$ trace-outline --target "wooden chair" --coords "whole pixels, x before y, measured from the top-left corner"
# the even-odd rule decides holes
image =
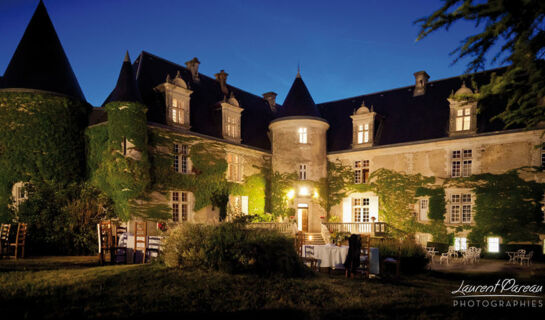
[[[310,268],[314,271],[318,272],[318,261],[314,256],[314,246],[305,246],[304,249],[304,257],[302,257],[303,264],[304,263],[308,263]]]
[[[113,263],[117,264],[121,262],[127,264],[127,243],[123,247],[120,243],[123,236],[127,236],[127,227],[114,224],[113,226],[115,230],[113,240],[112,246],[111,250],[113,251]]]
[[[137,263],[136,262],[137,251],[142,253],[141,263],[145,263],[146,254],[147,246],[147,223],[144,221],[137,221],[135,222],[134,245],[134,249],[133,262]]]
[[[27,224],[25,223],[19,223],[18,225],[15,242],[11,243],[10,242],[10,247],[14,247],[14,256],[16,260],[18,257],[19,249],[20,247],[21,253],[21,258],[24,258],[25,246],[26,237],[27,231]]]
[[[6,257],[8,255],[9,243],[9,237],[11,228],[11,224],[2,224],[0,228],[0,258],[2,258],[5,253]]]
[[[361,255],[360,253],[361,270],[362,276],[366,279],[370,278],[369,277],[370,271],[370,248],[371,236],[369,235],[361,235]]]
[[[159,257],[160,253],[162,250],[162,237],[160,236],[148,236],[148,246],[147,251],[149,258],[150,261],[152,258]]]
[[[114,239],[112,239],[113,230],[113,226],[111,220],[104,220],[99,223],[99,262],[101,265],[105,263],[106,259],[105,257],[109,255],[110,257],[110,262],[114,262],[113,253],[114,253],[112,249]]]

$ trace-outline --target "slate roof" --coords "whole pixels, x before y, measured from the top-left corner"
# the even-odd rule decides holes
[[[45,7],[42,1],[40,1],[10,62],[3,76],[3,88],[20,88],[44,90],[64,94],[85,101],[83,94],[52,23]]]
[[[286,117],[297,116],[320,117],[320,113],[317,108],[312,97],[309,92],[299,73],[298,73],[286,97],[282,106],[278,108],[276,119]]]
[[[153,88],[164,82],[168,74],[173,79],[178,71],[182,78],[193,92],[190,101],[190,121],[191,131],[219,138],[222,138],[222,116],[221,109],[218,103],[224,100],[224,95],[221,90],[219,82],[207,76],[199,74],[199,82],[193,81],[190,71],[182,66],[143,51],[135,61],[133,67],[136,72],[136,80],[144,102],[148,108],[148,121],[162,124],[166,123],[165,109],[166,110],[164,95]],[[270,150],[270,142],[267,135],[268,125],[273,118],[273,114],[266,100],[262,98],[227,84],[229,96],[232,92],[243,110],[241,117],[241,132],[242,144],[264,149]]]
[[[143,103],[140,92],[136,83],[135,78],[128,51],[124,59],[120,72],[116,86],[107,98],[102,105],[103,106],[110,102],[118,101],[129,102],[136,102]]]
[[[425,140],[448,137],[449,115],[449,104],[447,100],[451,93],[459,88],[464,80],[462,76],[428,82],[425,94],[418,96],[413,96],[414,85],[391,90],[374,93],[323,103],[317,105],[323,118],[329,122],[330,127],[327,133],[327,148],[328,152],[351,149],[352,137],[352,121],[350,117],[363,101],[377,113],[375,124],[375,146]],[[505,102],[495,101],[489,104],[496,106],[483,113],[478,114],[477,123],[478,133],[495,131],[504,129],[504,124],[498,120],[490,122],[491,117],[505,108]],[[492,72],[501,73],[506,69],[501,68],[468,75],[465,79],[466,85],[470,86],[472,79],[479,85],[488,83]]]

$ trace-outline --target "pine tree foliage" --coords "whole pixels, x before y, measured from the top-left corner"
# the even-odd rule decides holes
[[[545,62],[543,58],[545,51],[545,0],[489,0],[485,1],[465,0],[445,0],[443,6],[429,16],[420,19],[415,22],[421,27],[417,40],[421,40],[436,30],[444,29],[448,30],[454,23],[461,20],[474,21],[478,30],[483,31],[466,37],[456,49],[451,54],[456,55],[453,64],[464,58],[472,58],[467,67],[467,73],[482,70],[487,62],[487,57],[492,54],[492,64],[497,62],[509,65],[505,73],[494,75],[489,84],[480,88],[480,100],[486,100],[495,96],[503,96],[507,98],[507,104],[506,109],[495,117],[503,121],[506,127],[519,126],[534,127],[545,120]],[[480,106],[487,107],[486,102]]]

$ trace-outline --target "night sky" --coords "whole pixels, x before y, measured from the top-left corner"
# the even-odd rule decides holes
[[[254,1],[108,0],[44,0],[45,4],[82,89],[88,101],[95,106],[101,104],[115,85],[125,51],[129,50],[132,61],[143,50],[182,65],[195,56],[201,61],[200,72],[212,77],[222,68],[229,74],[227,83],[258,95],[271,90],[278,93],[277,101],[281,103],[286,95],[300,65],[302,76],[316,102],[324,102],[414,84],[413,72],[421,70],[427,71],[431,81],[464,73],[466,59],[452,66],[453,57],[448,54],[467,36],[476,31],[474,23],[464,23],[453,26],[448,32],[438,32],[419,42],[415,42],[419,28],[412,23],[417,19],[430,14],[440,6],[441,2],[428,0],[394,1],[388,0],[330,1]],[[4,72],[39,0],[0,0],[0,74]]]

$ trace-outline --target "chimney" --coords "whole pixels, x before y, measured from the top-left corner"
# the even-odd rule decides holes
[[[187,68],[191,73],[193,81],[195,82],[199,82],[199,75],[198,71],[200,63],[201,62],[195,57],[191,60],[186,62],[185,64]]]
[[[413,94],[413,96],[417,96],[424,95],[425,93],[427,84],[430,77],[425,71],[418,71],[413,74],[415,78],[415,86]]]
[[[223,70],[222,69],[219,73],[215,74],[216,79],[220,84],[221,90],[224,95],[227,96],[228,92],[228,89],[226,85],[227,78],[228,74]]]
[[[276,93],[271,91],[272,92],[267,92],[262,94],[263,97],[268,103],[270,107],[273,112],[276,112],[276,104],[275,100],[277,95]]]

